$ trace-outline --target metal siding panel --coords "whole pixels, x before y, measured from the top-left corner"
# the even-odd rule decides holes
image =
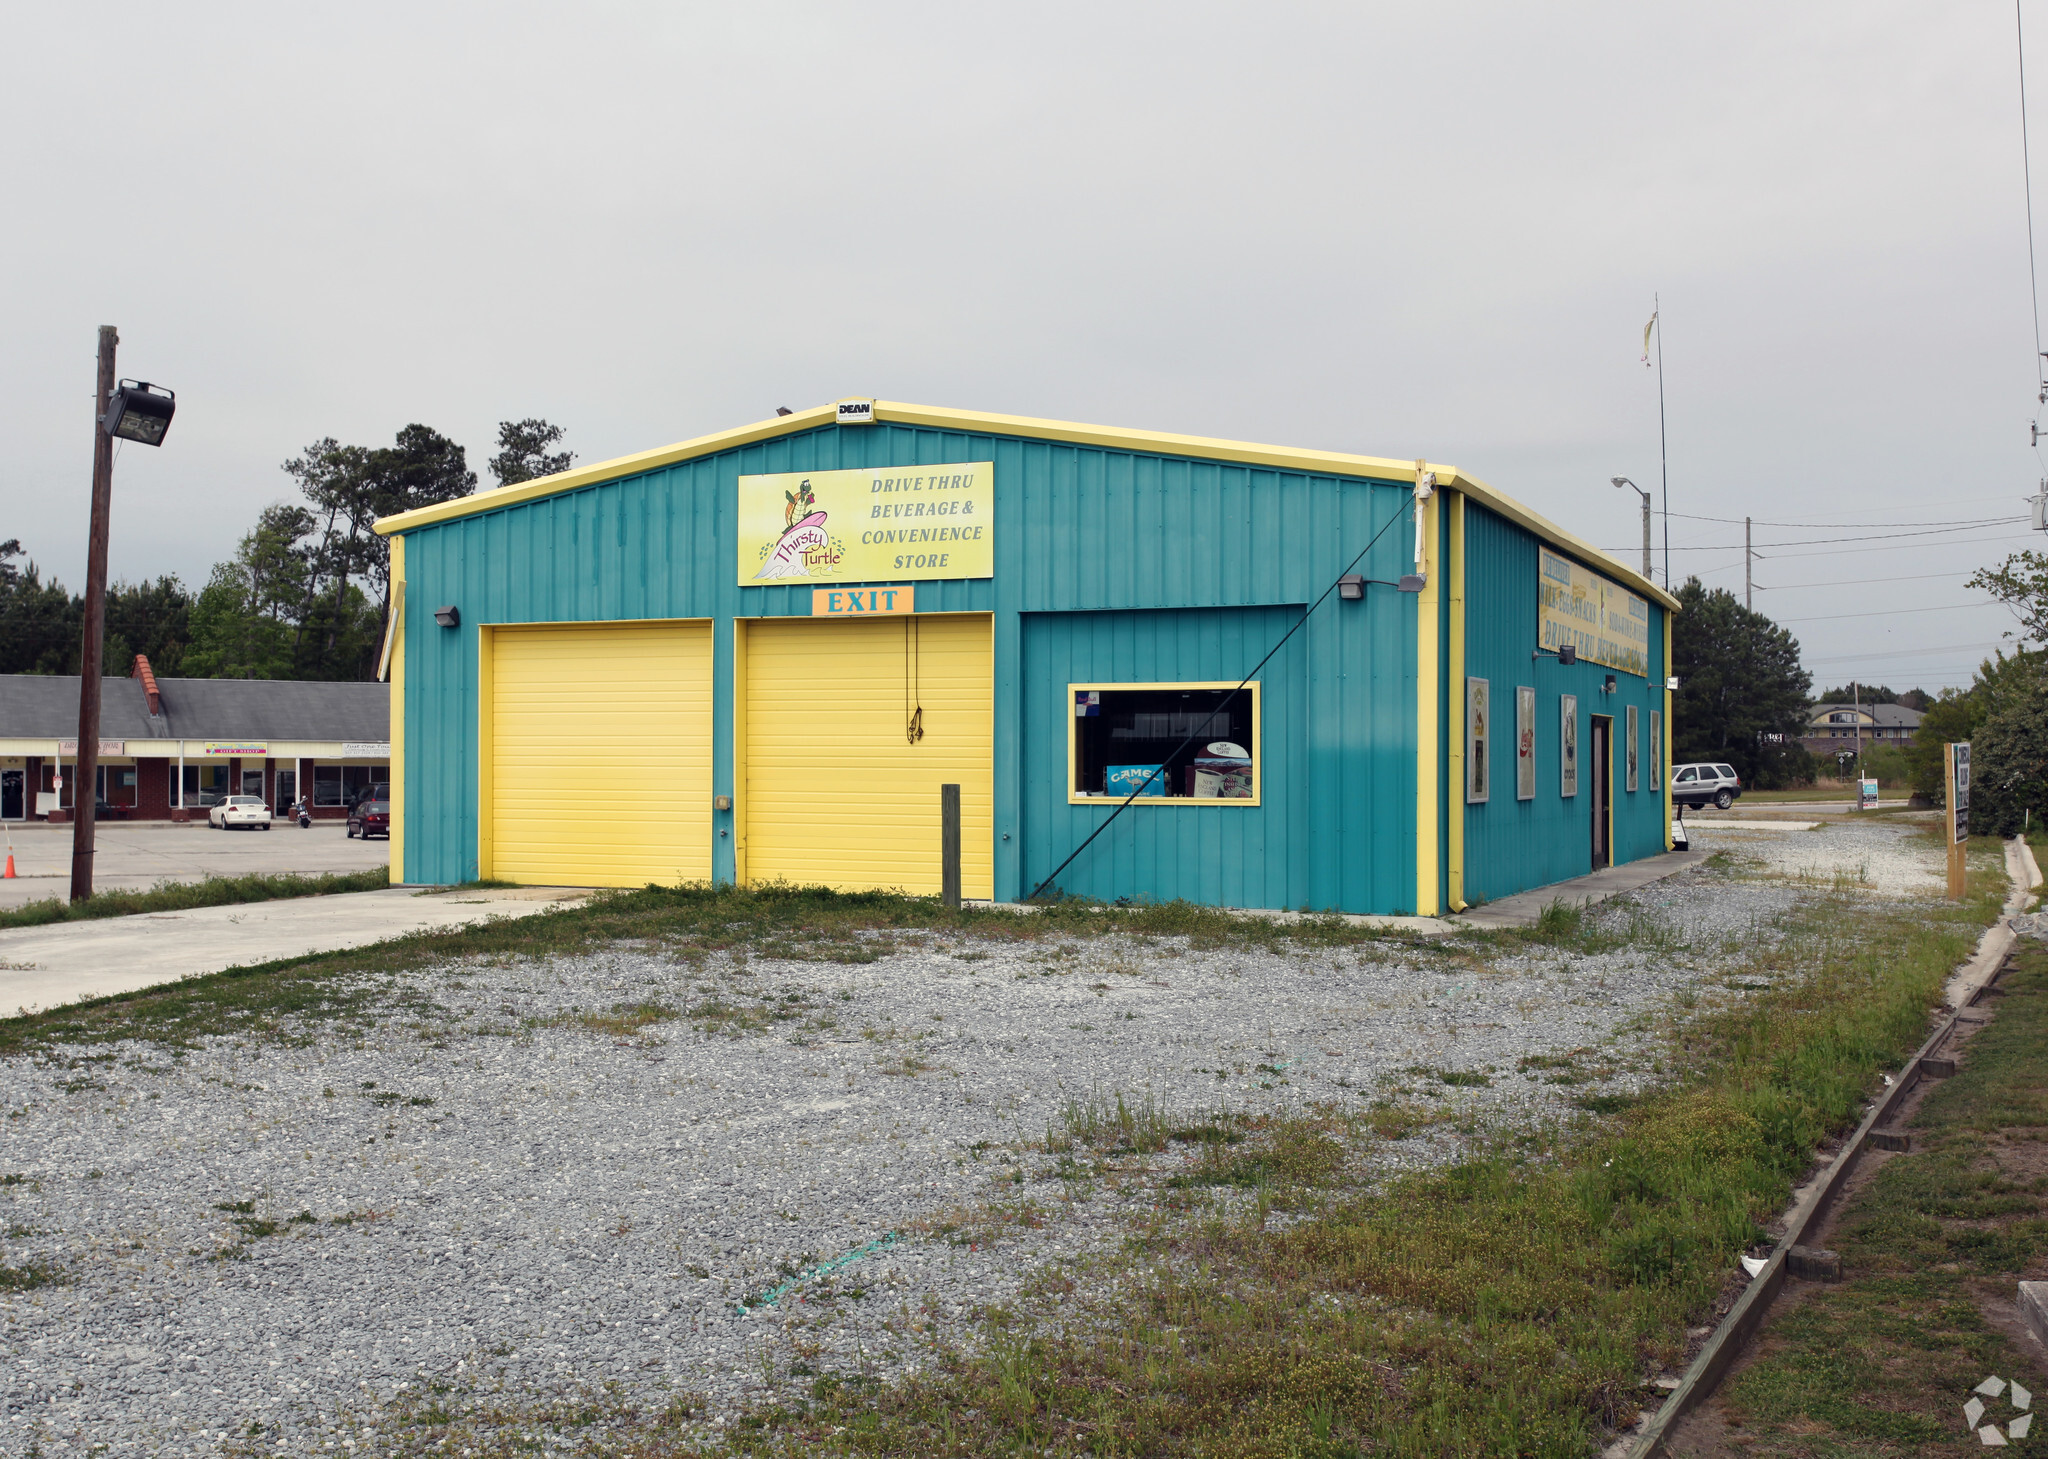
[[[1538,541],[1533,534],[1469,500],[1466,509],[1467,675],[1488,678],[1497,711],[1496,752],[1491,801],[1464,807],[1461,786],[1450,788],[1453,811],[1464,810],[1465,821],[1465,884],[1467,901],[1475,903],[1586,874],[1591,868],[1590,718],[1597,713],[1615,718],[1614,860],[1619,863],[1662,852],[1663,846],[1661,799],[1649,776],[1640,777],[1636,794],[1628,793],[1622,755],[1627,705],[1636,704],[1645,737],[1648,709],[1661,706],[1661,695],[1649,687],[1662,682],[1661,608],[1651,604],[1651,678],[1616,672],[1618,692],[1610,697],[1598,689],[1609,669],[1585,661],[1567,668],[1550,655],[1531,658],[1539,637],[1537,617]],[[1536,798],[1528,802],[1516,801],[1513,757],[1513,690],[1520,684],[1536,688]],[[1569,801],[1559,796],[1559,697],[1569,693],[1578,695],[1582,761],[1579,794]],[[1464,732],[1461,685],[1454,714],[1458,734]]]

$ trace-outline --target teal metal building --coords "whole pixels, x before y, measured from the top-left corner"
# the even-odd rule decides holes
[[[483,878],[570,885],[711,880],[939,889],[941,785],[959,785],[965,895],[1014,901],[1050,877],[1064,895],[1431,916],[1667,849],[1670,595],[1489,487],[1445,466],[857,399],[385,519],[396,602],[385,658],[392,687],[393,879],[420,885]]]

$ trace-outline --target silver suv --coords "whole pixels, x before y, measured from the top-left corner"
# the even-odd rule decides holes
[[[1672,783],[1673,803],[1699,808],[1711,804],[1720,809],[1728,809],[1742,793],[1739,777],[1730,765],[1716,763],[1695,763],[1675,766]]]

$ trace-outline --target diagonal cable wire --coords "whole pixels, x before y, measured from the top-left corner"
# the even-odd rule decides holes
[[[1393,525],[1404,520],[1406,511],[1396,511],[1314,601],[1305,608],[1303,614],[1244,677],[1240,682],[1210,713],[1212,717],[1225,709],[1242,693],[1252,680],[1308,620],[1310,616],[1337,588],[1343,577],[1351,572]],[[1144,778],[1100,825],[1033,889],[1025,901],[1035,901],[1044,890],[1164,772],[1164,767],[1202,735],[1192,732],[1177,748],[1164,758],[1158,770]]]

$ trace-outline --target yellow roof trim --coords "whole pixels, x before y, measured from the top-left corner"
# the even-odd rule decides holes
[[[875,421],[964,432],[1002,435],[1226,461],[1291,470],[1413,483],[1419,469],[1416,461],[1369,456],[875,400]],[[389,535],[655,469],[834,422],[836,402],[711,435],[381,519],[374,525],[377,533]],[[1677,609],[1676,599],[1615,559],[1487,485],[1448,466],[1426,463],[1441,487],[1463,491],[1478,502],[1668,608]]]

